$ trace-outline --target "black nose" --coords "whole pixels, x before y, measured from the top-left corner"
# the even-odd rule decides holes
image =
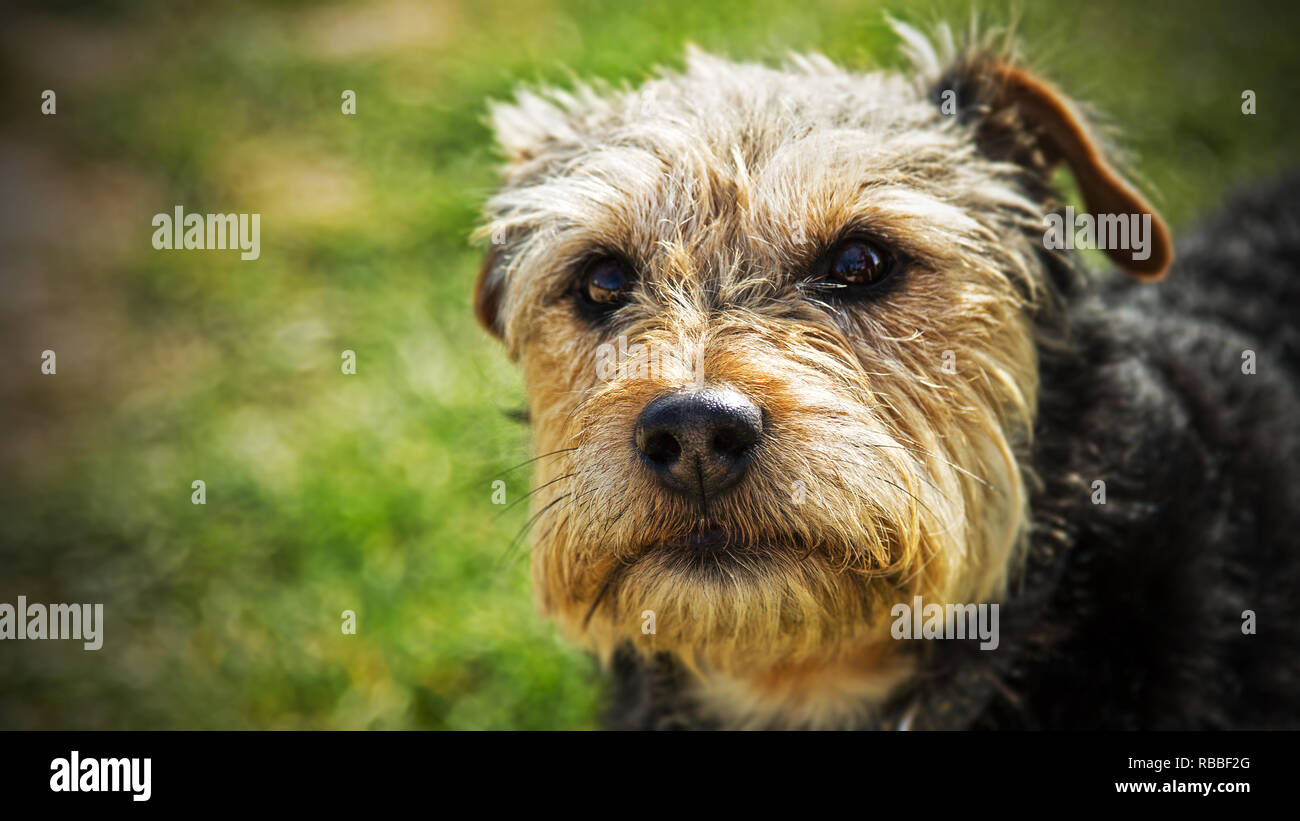
[[[697,390],[685,390],[658,397],[644,408],[636,424],[635,441],[646,461],[666,486],[681,493],[703,500],[732,486],[742,477],[754,447],[762,432],[762,416],[758,408],[738,391],[724,388],[708,388]]]

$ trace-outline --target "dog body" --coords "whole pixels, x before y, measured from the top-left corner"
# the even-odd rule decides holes
[[[1066,98],[984,43],[958,50],[941,30],[938,48],[904,26],[917,76],[850,74],[819,58],[799,58],[780,70],[692,54],[686,71],[628,90],[525,95],[495,112],[508,170],[482,235],[494,238],[475,296],[479,317],[522,363],[538,452],[532,569],[540,607],[612,669],[617,685],[613,727],[901,728],[1277,726],[1299,720],[1300,630],[1297,611],[1297,354],[1288,333],[1296,306],[1300,229],[1293,190],[1284,186],[1239,206],[1192,241],[1167,284],[1148,284],[1167,270],[1173,253],[1163,223],[1108,163],[1101,145]],[[1060,210],[1050,176],[1059,164],[1069,165],[1092,215],[1144,216],[1144,238],[1106,251],[1133,278],[1091,282],[1071,252],[1045,242],[1044,217]],[[997,646],[967,641],[900,641],[896,608],[912,603],[998,605]]]

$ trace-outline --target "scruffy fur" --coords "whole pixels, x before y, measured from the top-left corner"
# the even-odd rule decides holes
[[[1091,285],[1069,253],[1044,248],[1044,216],[1060,208],[1050,174],[1064,159],[1089,197],[1145,204],[1104,162],[1104,149],[1068,101],[1017,68],[1008,48],[981,37],[958,49],[943,28],[934,43],[899,25],[915,66],[911,74],[849,72],[818,56],[796,57],[778,69],[689,52],[686,68],[631,88],[523,93],[492,111],[507,165],[480,236],[495,238],[475,293],[479,316],[522,365],[536,450],[532,566],[539,607],[613,671],[618,687],[610,723],[623,727],[1095,727],[1280,726],[1300,719],[1296,565],[1296,354],[1278,345],[1277,329],[1298,308],[1296,196],[1283,189],[1251,226],[1273,251],[1266,266],[1223,249],[1193,247],[1166,282],[1153,286],[1120,276]],[[706,383],[729,385],[763,408],[763,435],[744,480],[706,506],[665,491],[636,456],[632,426],[648,402],[691,381],[696,360]],[[808,268],[848,230],[873,236],[907,262],[906,271],[873,299],[845,304],[808,285]],[[920,595],[925,602],[1000,602],[1002,646],[983,652],[965,642],[901,642],[891,636],[891,606]],[[597,323],[573,307],[575,272],[597,250],[624,255],[639,278],[631,302]],[[662,360],[652,373],[600,375],[595,362],[618,339],[696,358]],[[705,520],[727,530],[728,548],[704,555],[670,548]],[[1257,351],[1258,374],[1241,374],[1242,350]],[[1159,276],[1165,264],[1134,265],[1135,278]],[[1257,635],[1241,633],[1245,609],[1261,623]],[[1107,482],[1107,504],[1093,504],[1093,481]],[[1232,274],[1197,255],[1227,254]],[[1217,230],[1240,234],[1241,209]]]

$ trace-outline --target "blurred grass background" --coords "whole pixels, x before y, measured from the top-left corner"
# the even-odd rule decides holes
[[[636,82],[659,65],[680,66],[685,41],[738,57],[777,58],[789,50],[818,50],[858,68],[900,64],[881,10],[912,22],[967,21],[970,3],[785,2],[742,0],[609,4],[583,1],[123,2],[53,2],[10,14],[0,38],[0,388],[4,467],[0,475],[0,601],[104,602],[107,622],[103,650],[86,653],[77,642],[0,642],[0,728],[583,728],[596,726],[602,685],[588,658],[564,645],[532,609],[525,552],[507,549],[529,514],[491,504],[491,481],[503,477],[511,502],[527,490],[528,433],[502,412],[521,405],[519,381],[503,355],[472,320],[468,298],[479,255],[466,241],[496,174],[483,103],[523,82],[567,82],[572,74]],[[1296,14],[1280,3],[1024,3],[1017,26],[1033,63],[1118,124],[1147,189],[1177,227],[1212,205],[1231,185],[1268,176],[1296,158]],[[154,252],[152,216],[180,204],[193,213],[260,212],[262,259],[243,263],[234,252]],[[40,92],[57,91],[57,115],[40,115]],[[42,350],[57,351],[57,376],[40,374]],[[1240,114],[1242,89],[1258,93],[1258,114]],[[340,612],[357,612],[358,635],[341,634]],[[342,350],[357,352],[357,375],[340,373]],[[340,113],[342,90],[356,91],[357,115]],[[207,482],[207,505],[191,505],[193,480]],[[979,8],[987,20],[1006,20],[1005,4]]]

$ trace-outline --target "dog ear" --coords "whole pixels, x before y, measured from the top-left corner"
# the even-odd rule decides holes
[[[965,122],[977,117],[976,138],[982,152],[996,159],[1013,161],[1035,173],[1045,192],[1049,187],[1051,173],[1062,161],[1071,169],[1090,215],[1150,215],[1149,242],[1145,259],[1137,259],[1131,249],[1106,249],[1113,262],[1139,280],[1154,281],[1164,276],[1173,260],[1173,242],[1166,224],[1139,192],[1128,183],[1108,161],[1101,144],[1069,98],[1052,85],[1023,68],[988,54],[966,54],[931,90],[936,103],[953,105],[952,111]]]
[[[502,171],[505,185],[524,185],[530,177],[543,171],[549,163],[558,163],[582,150],[583,143],[574,124],[595,114],[605,105],[590,87],[580,85],[572,92],[546,90],[535,92],[520,90],[513,101],[495,101],[490,104],[488,123],[504,160]],[[479,322],[495,337],[504,340],[505,328],[501,314],[506,290],[506,244],[494,235],[491,248],[483,260],[474,289],[474,309]],[[480,239],[488,237],[489,227],[483,227],[474,235]]]
[[[504,255],[499,246],[493,246],[486,255],[483,261],[474,287],[473,300],[475,315],[482,326],[497,339],[504,339],[504,331],[500,315],[501,305],[504,295],[505,278],[501,266]]]
[[[504,159],[507,179],[524,176],[549,161],[562,159],[583,149],[584,141],[579,132],[583,123],[599,117],[609,109],[592,87],[579,84],[572,92],[555,89],[544,89],[537,91],[518,90],[513,101],[494,101],[490,103],[488,123]]]

